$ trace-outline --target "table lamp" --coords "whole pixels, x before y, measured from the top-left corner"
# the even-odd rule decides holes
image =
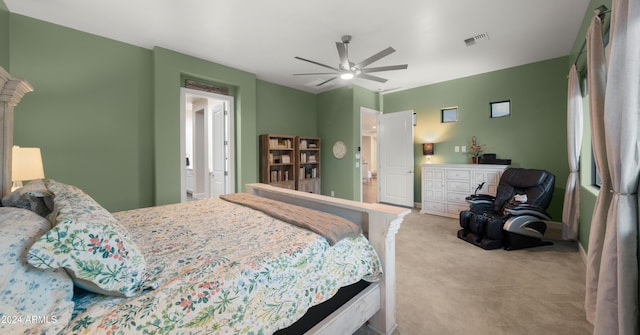
[[[26,181],[44,178],[44,172],[40,148],[33,148],[13,147],[12,156],[12,187],[11,192],[22,186],[22,181]]]

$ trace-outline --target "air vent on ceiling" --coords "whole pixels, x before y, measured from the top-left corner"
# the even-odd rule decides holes
[[[464,41],[466,45],[467,46],[471,46],[477,43],[478,41],[483,40],[489,40],[489,36],[488,33],[485,32],[466,39]]]

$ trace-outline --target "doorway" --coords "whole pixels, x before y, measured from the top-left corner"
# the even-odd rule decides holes
[[[360,162],[361,164],[360,175],[362,183],[361,188],[361,201],[367,203],[378,203],[378,180],[377,175],[378,157],[377,130],[378,116],[381,112],[371,109],[360,107],[360,132],[361,136],[360,143]]]
[[[181,109],[180,113],[181,131],[181,148],[180,156],[182,160],[181,179],[181,202],[207,198],[235,192],[234,159],[235,155],[233,138],[234,112],[233,97],[185,88],[181,88]]]

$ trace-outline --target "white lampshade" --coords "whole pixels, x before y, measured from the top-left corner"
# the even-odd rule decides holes
[[[19,182],[27,180],[44,179],[44,172],[40,148],[33,148],[13,147],[12,156],[12,181],[17,181]]]

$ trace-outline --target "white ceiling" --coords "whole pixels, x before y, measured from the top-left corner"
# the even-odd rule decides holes
[[[568,55],[575,41],[590,0],[397,0],[393,1],[365,0],[324,0],[320,1],[288,0],[263,1],[259,0],[112,0],[105,1],[69,0],[4,0],[10,12],[24,15],[150,49],[155,45],[256,74],[259,79],[315,93],[346,84],[341,80],[335,80],[335,85],[318,88],[309,84],[330,78],[330,76],[293,76],[294,73],[326,72],[324,68],[295,59],[298,56],[336,67],[339,62],[335,44],[345,33],[353,36],[349,49],[350,60],[356,63],[390,46],[397,51],[369,66],[408,64],[407,70],[373,73],[389,80],[384,84],[356,78],[354,84],[376,91],[386,92],[405,89]],[[463,40],[485,33],[489,36],[468,48]]]

